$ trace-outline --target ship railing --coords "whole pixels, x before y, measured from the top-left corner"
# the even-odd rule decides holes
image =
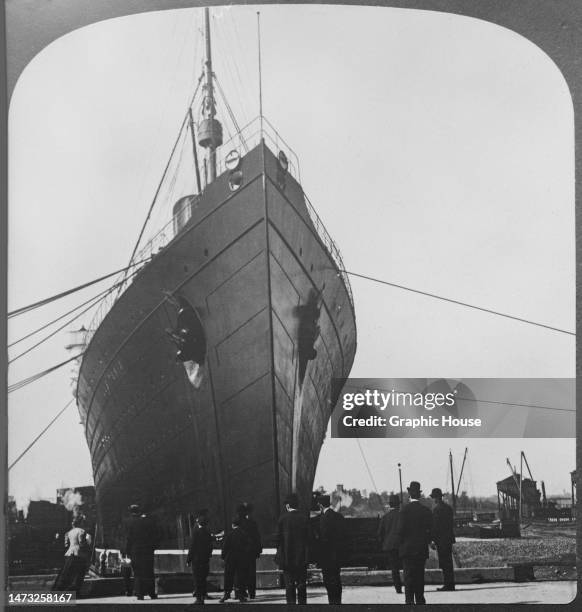
[[[280,135],[269,120],[264,115],[261,122],[260,116],[253,119],[228,140],[221,145],[220,151],[217,155],[217,175],[226,170],[225,161],[226,156],[234,149],[243,155],[256,146],[264,139],[265,143],[276,155],[282,149],[287,157],[289,164],[288,172],[300,183],[301,182],[299,162],[296,154]]]
[[[87,343],[90,339],[118,298],[129,285],[131,284],[136,273],[142,268],[162,249],[167,245],[174,236],[173,226],[174,220],[172,219],[154,235],[134,257],[134,262],[140,262],[139,265],[132,267],[129,273],[121,273],[115,280],[113,284],[118,286],[105,296],[94,313],[90,323],[88,332]]]
[[[340,251],[336,244],[325,227],[321,219],[305,193],[304,194],[307,209],[318,235],[324,245],[332,258],[338,269],[339,274],[343,281],[352,307],[354,308],[353,295],[348,275],[346,271]]]

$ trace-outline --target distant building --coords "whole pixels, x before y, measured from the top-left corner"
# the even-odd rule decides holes
[[[13,524],[18,522],[18,511],[16,506],[16,502],[13,496],[8,496],[7,506],[6,510],[7,514],[7,520],[9,524]]]
[[[520,492],[520,474],[515,474],[497,482],[497,489],[499,510],[500,518],[518,520],[519,516]],[[521,505],[522,503],[521,516],[524,518],[532,517],[537,509],[541,508],[541,493],[537,488],[536,482],[530,479],[524,478],[521,484]]]
[[[553,505],[558,508],[562,508],[571,507],[572,503],[572,497],[563,495],[561,496],[555,495],[553,496],[548,496],[547,501],[548,505]]]
[[[48,540],[53,539],[56,534],[63,534],[70,524],[66,510],[62,505],[53,503],[47,500],[40,500],[38,501],[30,501],[26,522],[32,528],[36,529],[41,537]]]

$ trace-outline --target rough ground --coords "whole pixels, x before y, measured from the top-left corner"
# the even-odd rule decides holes
[[[481,540],[460,538],[455,545],[455,556],[458,567],[500,567],[512,563],[537,560],[542,561],[556,560],[575,563],[576,545],[576,538],[575,525],[559,525],[537,526],[532,525],[523,529],[521,538],[513,539]]]

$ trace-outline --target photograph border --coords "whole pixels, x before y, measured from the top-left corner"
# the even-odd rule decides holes
[[[563,75],[569,87],[574,109],[575,151],[575,190],[576,270],[580,265],[582,246],[582,231],[579,212],[582,175],[580,151],[582,147],[582,107],[580,58],[576,56],[582,46],[582,4],[577,0],[443,0],[391,0],[330,2],[325,0],[318,2],[208,2],[180,0],[44,0],[4,0],[0,9],[0,34],[3,38],[3,56],[0,62],[0,102],[2,114],[0,184],[2,188],[0,211],[1,248],[0,253],[2,323],[0,335],[3,341],[7,341],[8,191],[7,179],[8,153],[8,110],[11,95],[19,76],[33,57],[54,40],[71,31],[102,20],[133,14],[170,9],[247,4],[332,4],[371,6],[444,12],[484,20],[516,32],[535,44],[549,56]],[[3,352],[2,402],[0,412],[0,429],[2,438],[1,471],[7,475],[7,354]],[[580,566],[581,560],[582,525],[577,521],[577,564],[578,590],[576,599],[565,607],[575,609],[582,603]],[[576,418],[576,450],[577,488],[581,483],[582,419]],[[580,346],[576,343],[576,389],[580,397],[582,387],[579,377],[581,356]],[[579,279],[576,279],[576,329],[579,334],[582,327],[579,304]],[[540,610],[556,608],[549,604],[523,604],[519,608]],[[6,523],[2,521],[0,536],[2,550],[6,551]],[[0,577],[3,593],[7,582],[7,565]],[[450,604],[447,609],[462,610],[468,606],[461,604]],[[376,605],[363,604],[352,606],[363,609],[375,609]],[[582,504],[578,496],[576,509],[579,517]],[[485,603],[470,608],[489,608]],[[7,494],[4,490],[4,508],[6,512]],[[108,608],[126,609],[116,605]],[[93,609],[90,604],[83,609]],[[9,39],[12,47],[8,49]]]

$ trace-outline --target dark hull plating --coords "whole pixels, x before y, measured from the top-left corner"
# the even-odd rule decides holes
[[[164,525],[164,548],[184,547],[189,531],[188,515],[203,507],[210,509],[213,528],[225,528],[238,501],[251,501],[255,507],[255,515],[266,542],[271,539],[284,495],[295,489],[306,504],[310,498],[317,461],[337,392],[332,387],[332,379],[348,376],[356,349],[355,317],[347,289],[308,214],[301,186],[289,175],[282,189],[274,155],[261,144],[242,159],[243,185],[237,192],[230,192],[226,174],[207,187],[187,226],[141,270],[96,330],[85,353],[79,374],[78,403],[92,459],[101,533],[108,546],[122,543],[122,522],[128,505],[136,500],[150,507]],[[206,333],[207,351],[204,379],[199,390],[192,387],[165,331],[175,323],[176,313],[163,291],[183,296],[196,310]],[[299,330],[301,308],[323,287],[315,358],[300,365]]]

